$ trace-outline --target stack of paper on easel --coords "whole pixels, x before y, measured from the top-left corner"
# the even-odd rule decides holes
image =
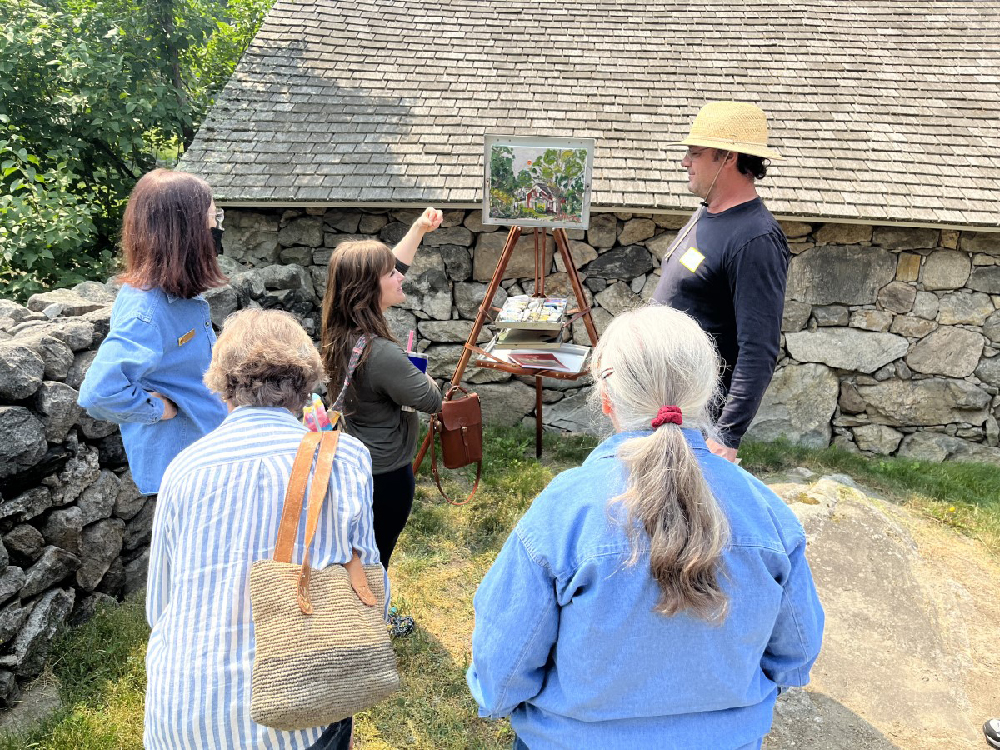
[[[578,373],[583,370],[587,357],[590,351],[590,347],[566,343],[562,343],[556,348],[548,350],[539,350],[526,348],[509,350],[495,348],[492,343],[485,345],[484,350],[490,352],[494,357],[510,364],[528,369],[540,369],[571,373]]]

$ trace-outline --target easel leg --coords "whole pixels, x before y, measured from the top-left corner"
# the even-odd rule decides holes
[[[535,377],[536,401],[536,458],[541,458],[542,454],[542,442],[543,428],[542,407],[543,403],[542,394],[543,390],[541,377]]]
[[[517,226],[512,226],[509,232],[496,269],[486,291],[474,324],[451,381],[451,386],[459,385],[472,353],[470,346],[475,344],[484,325],[508,263],[521,233],[521,228]],[[413,465],[413,473],[417,472],[433,438],[432,434],[429,430],[415,458]]]
[[[565,229],[559,228],[553,230],[553,238],[561,256],[574,293],[577,298],[580,309],[588,310],[582,317],[592,346],[596,346],[598,339],[598,334],[591,313],[588,308],[586,297],[570,252]]]

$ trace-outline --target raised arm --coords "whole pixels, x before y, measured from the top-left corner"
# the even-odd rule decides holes
[[[442,222],[443,216],[440,210],[428,207],[414,222],[405,236],[393,249],[393,253],[396,259],[407,266],[411,265],[421,241],[425,234],[438,228]]]

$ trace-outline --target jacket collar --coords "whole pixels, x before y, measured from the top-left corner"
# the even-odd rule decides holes
[[[631,431],[616,433],[606,439],[595,448],[585,461],[586,464],[592,461],[616,456],[619,447],[629,439],[651,435],[653,430]],[[696,452],[709,452],[705,438],[698,429],[682,428],[682,433],[691,449]]]

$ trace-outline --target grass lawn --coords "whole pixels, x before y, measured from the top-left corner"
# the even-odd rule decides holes
[[[513,736],[506,722],[480,721],[464,680],[473,620],[471,601],[475,588],[519,517],[557,471],[580,463],[595,443],[594,439],[545,437],[545,455],[540,463],[533,458],[533,433],[520,428],[488,430],[484,480],[475,499],[462,509],[448,506],[439,498],[427,465],[421,472],[414,511],[393,557],[392,574],[397,607],[417,620],[418,627],[412,636],[395,641],[404,689],[390,700],[356,717],[358,748],[508,748]],[[0,739],[0,750],[120,748],[141,748],[146,629],[141,598],[101,612],[86,625],[63,634],[55,645],[45,679],[56,679],[65,706],[27,734]],[[747,444],[740,450],[744,467],[761,475],[802,465],[821,473],[843,472],[897,501],[983,540],[995,553],[1000,554],[1000,468],[964,464],[932,464],[890,459],[868,459],[836,450],[815,451],[784,445]]]

